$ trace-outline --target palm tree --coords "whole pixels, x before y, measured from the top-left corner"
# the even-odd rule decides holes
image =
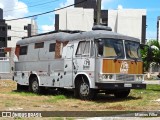
[[[160,43],[156,40],[152,40],[148,42],[148,45],[152,47],[153,49],[152,48],[153,52],[153,62],[160,64]]]
[[[152,55],[148,57],[148,50],[146,47],[145,49],[141,51],[142,55],[142,59],[144,63],[144,71],[148,71],[151,63],[154,63],[156,65],[160,65],[160,43],[156,40],[151,40],[147,42],[147,45],[151,47],[152,48],[152,52],[153,54]]]

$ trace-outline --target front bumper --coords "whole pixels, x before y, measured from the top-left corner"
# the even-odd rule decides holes
[[[146,89],[146,84],[142,83],[102,83],[96,82],[95,85],[96,85],[98,89]]]

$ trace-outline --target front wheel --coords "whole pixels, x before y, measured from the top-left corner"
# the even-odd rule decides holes
[[[77,90],[79,90],[77,92],[80,98],[81,99],[86,100],[90,100],[94,98],[96,94],[94,90],[90,88],[89,84],[87,80],[83,80],[79,81],[79,82]]]
[[[128,90],[121,90],[114,93],[114,96],[117,98],[125,98],[129,95],[130,91],[130,89]]]

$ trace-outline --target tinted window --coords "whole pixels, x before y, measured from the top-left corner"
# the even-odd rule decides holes
[[[26,55],[27,54],[27,50],[29,48],[26,46],[21,46],[20,49],[20,55]]]
[[[55,43],[51,43],[49,47],[49,52],[54,52],[55,50]]]
[[[116,57],[120,58],[124,58],[124,55],[123,42],[122,40],[112,39],[102,39],[97,43],[98,45],[98,56],[106,57],[111,58],[116,58]]]
[[[141,45],[137,42],[129,41],[125,41],[126,57],[129,59],[137,58],[135,59],[141,59],[140,46]]]
[[[44,46],[44,42],[40,42],[42,43],[35,43],[35,49],[39,48],[43,48]]]

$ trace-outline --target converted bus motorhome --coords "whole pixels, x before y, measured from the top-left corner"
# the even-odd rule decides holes
[[[93,31],[72,33],[62,31],[39,35],[23,39],[17,42],[16,49],[15,53],[18,59],[18,60],[15,64],[14,80],[17,82],[17,90],[24,86],[28,86],[30,91],[38,93],[44,90],[44,88],[54,88],[58,89],[62,88],[69,89],[73,89],[76,97],[77,96],[83,99],[92,99],[98,91],[113,94],[117,97],[121,98],[126,97],[130,94],[130,89],[139,89],[146,88],[146,84],[143,83],[144,78],[143,73],[143,65],[140,52],[140,40],[136,38],[131,37],[122,35],[111,31],[106,27],[95,26],[97,27],[93,27]]]

